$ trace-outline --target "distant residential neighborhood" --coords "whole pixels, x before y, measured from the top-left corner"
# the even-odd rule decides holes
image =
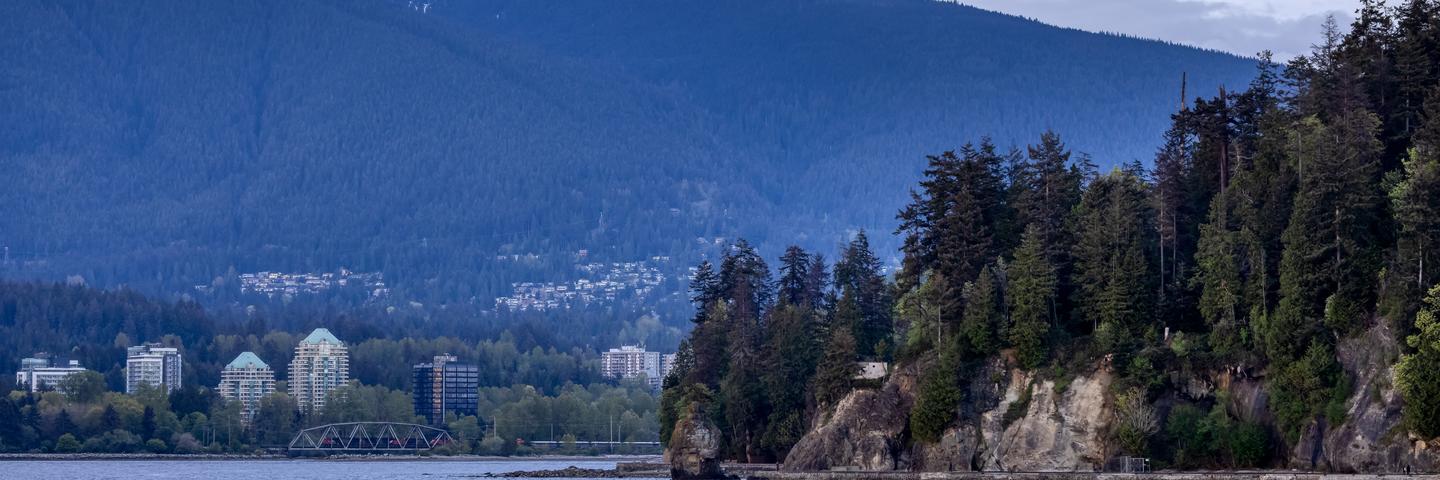
[[[384,281],[383,272],[354,272],[341,267],[337,272],[322,272],[286,273],[265,271],[250,273],[243,273],[238,275],[241,294],[258,294],[273,298],[291,298],[301,295],[312,295],[339,288],[350,287],[362,288],[373,298],[381,298],[390,296],[390,290]],[[194,288],[201,293],[210,293],[213,287],[208,285],[198,285]]]
[[[496,311],[541,311],[576,308],[599,304],[612,304],[617,301],[631,299],[642,300],[647,298],[663,285],[667,277],[660,267],[670,262],[670,256],[654,256],[647,260],[627,262],[595,262],[576,264],[577,279],[559,282],[516,282],[511,284],[512,290],[511,295],[495,298]]]

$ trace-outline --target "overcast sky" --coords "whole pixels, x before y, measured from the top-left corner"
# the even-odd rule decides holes
[[[1334,13],[1342,26],[1348,25],[1359,0],[957,0],[962,3],[982,8],[1036,19],[1045,23],[1091,31],[1115,32],[1221,50],[1249,56],[1268,48],[1282,61],[1304,52],[1318,39],[1321,25],[1326,15]]]

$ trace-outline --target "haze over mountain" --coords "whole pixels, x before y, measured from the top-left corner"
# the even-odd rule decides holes
[[[1181,72],[1188,72],[1191,93],[1208,95],[1222,85],[1242,88],[1255,70],[1250,59],[1171,44],[1068,30],[949,3],[922,0],[672,1],[543,0],[436,2],[421,10],[398,1],[104,2],[21,0],[0,5],[0,160],[0,244],[10,247],[5,276],[56,278],[76,273],[95,285],[132,284],[174,291],[238,270],[317,271],[340,267],[384,272],[402,288],[422,286],[432,300],[482,298],[537,272],[494,262],[495,254],[531,252],[562,257],[581,248],[604,260],[676,255],[689,262],[716,237],[747,237],[769,252],[791,242],[829,250],[857,228],[872,229],[883,252],[893,251],[894,215],[930,155],[991,134],[1002,147],[1032,143],[1048,128],[1103,167],[1151,158],[1177,101]]]

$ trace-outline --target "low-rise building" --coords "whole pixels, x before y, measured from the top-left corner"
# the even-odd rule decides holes
[[[18,387],[23,388],[31,392],[36,392],[45,390],[60,389],[63,381],[69,376],[86,371],[76,360],[70,360],[66,362],[55,360],[42,353],[30,358],[22,359],[20,369],[16,373],[16,383]]]

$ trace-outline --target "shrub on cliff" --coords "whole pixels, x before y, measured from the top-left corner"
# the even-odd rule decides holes
[[[915,404],[910,414],[909,424],[913,438],[918,442],[930,443],[937,442],[954,419],[963,395],[956,382],[958,363],[956,348],[952,345],[943,352],[935,365],[922,373],[919,393]]]
[[[1425,302],[1427,306],[1417,314],[1415,322],[1415,334],[1408,337],[1407,342],[1415,351],[1402,357],[1397,369],[1398,387],[1405,401],[1403,412],[1406,426],[1409,430],[1426,438],[1440,437],[1440,370],[1435,367],[1440,364],[1440,321],[1437,317],[1437,312],[1440,308],[1440,285],[1431,290]]]

